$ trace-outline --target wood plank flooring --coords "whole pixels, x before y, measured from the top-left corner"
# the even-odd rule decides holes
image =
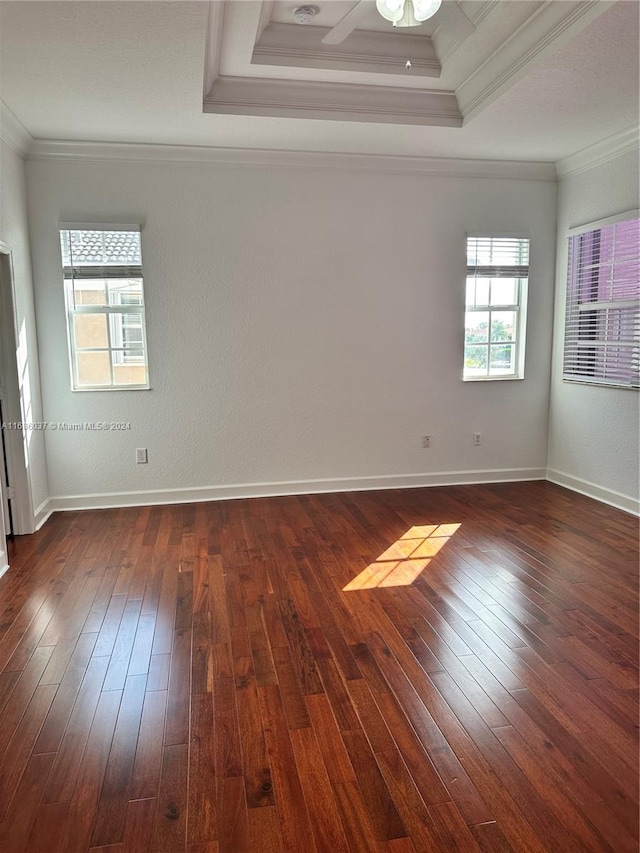
[[[0,849],[6,853],[165,853],[254,853],[487,851],[636,851],[638,847],[638,526],[635,518],[547,483],[527,483],[307,496],[55,514],[36,535],[18,538],[11,548],[11,570],[0,582]]]

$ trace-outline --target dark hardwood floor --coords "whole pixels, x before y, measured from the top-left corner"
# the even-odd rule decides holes
[[[5,853],[240,851],[420,853],[424,851],[637,851],[638,520],[545,482],[292,497],[56,514],[33,536],[19,538],[12,547],[10,572],[0,581],[0,849]]]

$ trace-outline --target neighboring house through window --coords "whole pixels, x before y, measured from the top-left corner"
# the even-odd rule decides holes
[[[72,386],[73,390],[144,389],[149,388],[146,343],[140,232],[138,226],[74,225],[61,226],[60,233],[64,276]]]

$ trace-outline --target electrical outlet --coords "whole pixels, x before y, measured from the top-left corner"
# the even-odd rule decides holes
[[[147,448],[136,448],[136,464],[144,464],[148,463],[148,453]]]
[[[431,446],[431,436],[429,435],[424,435],[422,439],[422,447],[425,448],[430,448]]]
[[[481,433],[477,432],[476,432],[474,433],[473,434],[473,446],[477,446],[481,445]]]

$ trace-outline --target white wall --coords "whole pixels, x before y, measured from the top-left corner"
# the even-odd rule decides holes
[[[239,494],[345,487],[496,479],[500,476],[543,476],[546,463],[557,190],[554,182],[366,173],[322,169],[34,160],[27,167],[45,418],[56,421],[131,421],[132,430],[124,433],[46,433],[51,494],[59,507],[73,505],[68,496],[202,487],[194,496],[235,493],[205,488],[240,484]],[[57,222],[142,222],[151,392],[70,392]],[[532,237],[528,348],[525,380],[484,384],[461,382],[465,262],[465,232],[527,231]],[[149,465],[134,465],[134,448],[149,448]],[[80,498],[79,506],[118,502],[104,498]],[[432,449],[421,449],[421,435],[432,434]],[[483,432],[483,446],[472,447],[473,431]],[[155,494],[154,499],[190,496]]]
[[[39,373],[29,239],[24,160],[4,142],[0,140],[0,240],[11,248],[13,263],[15,310],[18,334],[19,383],[22,406],[22,415],[27,421],[37,422],[42,420]],[[27,474],[30,485],[32,509],[37,510],[46,500],[49,495],[44,437],[41,432],[28,432],[25,437]]]
[[[549,460],[550,479],[625,508],[637,511],[639,479],[638,461],[639,423],[639,400],[637,391],[583,385],[562,381],[562,349],[564,328],[567,262],[567,229],[594,221],[638,207],[638,154],[636,150],[562,180],[559,184],[557,274],[553,371],[550,418]]]

